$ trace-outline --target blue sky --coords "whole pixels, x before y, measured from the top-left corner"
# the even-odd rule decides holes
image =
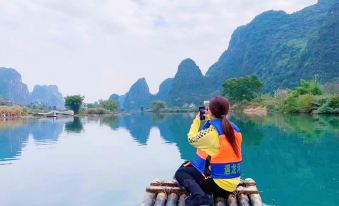
[[[32,89],[35,84],[56,84],[64,95],[77,94],[85,95],[88,102],[106,98],[112,93],[124,94],[139,77],[145,77],[150,87],[152,93],[156,93],[161,82],[168,77],[173,77],[181,60],[190,57],[196,61],[203,73],[213,64],[227,47],[231,35],[235,28],[248,23],[258,14],[267,10],[283,10],[290,13],[316,3],[316,0],[240,0],[234,1],[216,0],[71,0],[0,0],[0,66],[16,68],[22,75],[24,81]]]

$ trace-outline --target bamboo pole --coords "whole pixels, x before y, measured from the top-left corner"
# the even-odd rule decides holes
[[[230,194],[227,200],[227,205],[230,206],[238,206],[237,201],[236,195],[234,194]]]
[[[168,197],[168,199],[166,205],[167,206],[176,206],[177,204],[178,199],[178,195],[174,193],[171,193]]]
[[[185,206],[185,202],[186,196],[185,194],[182,194],[179,199],[178,206]]]
[[[226,203],[225,198],[221,197],[216,197],[215,200],[215,206],[226,206]]]
[[[263,205],[262,200],[259,194],[252,194],[250,195],[249,195],[252,206],[261,206]]]
[[[163,186],[174,187],[178,187],[178,183],[173,181],[153,181],[149,184],[152,186]]]
[[[155,201],[154,206],[164,206],[166,202],[167,196],[167,194],[163,192],[159,192],[161,193],[158,193]]]
[[[146,188],[146,190],[147,192],[156,193],[164,192],[169,194],[172,193],[181,194],[186,192],[184,188],[180,187],[176,187],[162,186],[150,186]]]
[[[150,206],[152,205],[154,201],[155,195],[154,193],[146,192],[145,197],[144,195],[143,203],[142,201],[141,206]]]
[[[247,195],[243,194],[239,194],[238,196],[238,200],[239,206],[251,206],[250,203],[249,197]]]

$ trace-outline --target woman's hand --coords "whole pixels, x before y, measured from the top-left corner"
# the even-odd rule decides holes
[[[199,119],[200,121],[200,112],[196,115],[195,119]]]

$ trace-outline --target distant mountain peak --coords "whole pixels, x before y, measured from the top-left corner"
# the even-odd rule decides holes
[[[145,78],[143,77],[141,78],[140,78],[134,83],[126,94],[126,96],[124,100],[123,107],[129,110],[133,110],[140,109],[141,107],[145,108],[150,107],[150,104],[152,100],[152,96],[149,90],[149,88]]]
[[[140,78],[131,86],[130,91],[137,90],[141,90],[145,92],[149,92],[149,87],[145,78],[146,77],[141,77],[143,78]]]
[[[0,67],[0,97],[1,97],[19,104],[23,104],[24,105],[28,103],[28,98],[29,92],[26,84],[23,83],[21,78],[21,74],[16,71],[15,69],[11,68]]]
[[[39,106],[55,107],[58,109],[63,109],[64,107],[64,99],[62,95],[59,91],[57,86],[55,85],[36,85],[33,90],[30,94],[30,102],[32,105]]]
[[[185,58],[187,59],[182,60],[178,67],[177,74],[176,72],[175,78],[177,78],[181,76],[193,75],[201,77],[203,77],[202,73],[200,69],[194,61],[190,58]]]

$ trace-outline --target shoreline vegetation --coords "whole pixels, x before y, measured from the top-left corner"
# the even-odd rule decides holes
[[[325,86],[320,84],[316,79],[307,81],[302,79],[299,86],[293,89],[279,89],[275,91],[273,95],[259,95],[250,100],[244,100],[237,103],[233,106],[233,110],[237,112],[242,112],[249,115],[256,114],[260,116],[264,115],[264,116],[268,113],[299,114],[312,114],[335,115],[339,115],[339,92],[338,94],[339,83],[335,83],[331,86],[332,90],[328,89],[328,85]]]
[[[324,86],[318,82],[316,78],[309,80],[300,80],[300,85],[293,89],[277,89],[273,95],[269,94],[262,94],[262,84],[258,77],[254,75],[253,75],[226,80],[223,86],[222,95],[230,99],[232,105],[231,112],[237,114],[244,114],[248,116],[266,116],[270,113],[291,114],[296,114],[339,115],[339,81]],[[194,113],[198,112],[198,107],[193,104],[186,107],[167,107],[165,101],[156,101],[152,102],[151,108],[145,108],[141,107],[139,111],[124,111],[119,109],[118,103],[112,100],[102,100],[93,104],[83,104],[84,97],[79,95],[65,97],[65,105],[67,109],[73,110],[76,116],[93,116],[97,115],[114,116],[120,116],[143,112],[162,113]],[[34,108],[16,105],[0,105],[0,119],[31,118],[39,118],[39,113],[49,112],[49,108]]]

